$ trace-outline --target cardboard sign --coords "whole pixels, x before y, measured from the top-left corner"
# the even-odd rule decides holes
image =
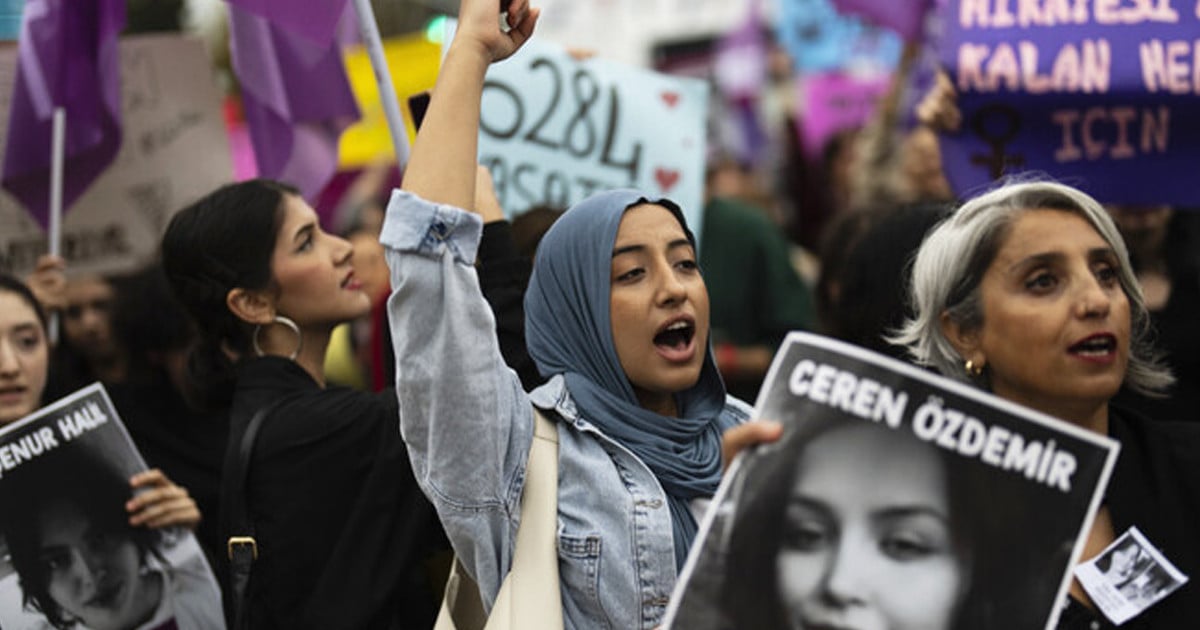
[[[783,422],[781,439],[742,454],[725,475],[700,530],[668,610],[667,627],[697,629],[806,627],[864,627],[887,619],[889,627],[1034,629],[1053,628],[1070,581],[1070,568],[1081,552],[1120,447],[1116,442],[912,366],[848,344],[806,333],[791,333],[777,354],[757,402],[754,416]]]
[[[201,40],[173,35],[148,35],[125,38],[121,40],[121,66],[124,128],[122,148],[112,166],[80,197],[64,216],[62,252],[71,270],[113,273],[134,269],[153,258],[170,217],[189,202],[232,180],[232,166],[217,86]],[[0,191],[0,270],[20,276],[32,270],[37,258],[48,250],[46,233],[11,196]],[[15,74],[16,47],[0,50],[0,111],[6,118]]]
[[[153,529],[129,526],[125,502],[132,497],[129,477],[147,468],[102,386],[95,383],[0,430],[0,530],[10,562],[0,565],[0,623],[7,630],[31,630],[49,627],[55,621],[75,619],[85,627],[137,628],[220,629],[225,627],[219,586],[192,532],[182,529]],[[23,597],[32,601],[36,607],[23,606]]]
[[[703,81],[670,76],[597,58],[577,62],[563,48],[533,39],[515,56],[490,68],[483,90],[479,161],[490,169],[500,202],[511,217],[539,204],[564,208],[596,192],[616,188],[634,188],[678,202],[698,239],[702,216],[708,87]]]
[[[1103,203],[1195,205],[1200,202],[1200,190],[1191,181],[1200,152],[1200,120],[1193,115],[1200,103],[1200,11],[1195,0],[1108,1],[1104,2],[949,0],[940,16],[945,29],[940,46],[940,60],[956,86],[963,115],[962,130],[943,139],[943,159],[949,180],[961,195],[968,195],[1003,175],[1031,171],[1040,172],[1083,189]]]

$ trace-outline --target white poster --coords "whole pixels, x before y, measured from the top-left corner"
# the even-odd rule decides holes
[[[596,57],[579,61],[562,48],[534,37],[513,57],[490,67],[483,90],[479,161],[491,170],[499,201],[511,217],[541,204],[562,209],[596,192],[617,188],[637,188],[652,196],[669,198],[680,206],[698,240],[701,236],[706,141],[705,120],[708,104],[708,84],[699,80],[666,75]]]
[[[727,473],[696,540],[668,611],[667,627],[693,630],[760,628],[920,628],[924,630],[1039,630],[1052,627],[1120,447],[1116,442],[903,363],[851,345],[805,333],[791,333],[778,353],[756,405],[756,416],[784,423],[782,439],[744,454]]]
[[[79,627],[121,630],[218,630],[225,627],[219,587],[192,532],[180,529],[154,529],[130,525],[126,503],[132,496],[130,476],[147,468],[102,386],[95,383],[0,430],[0,525],[6,562],[0,565],[0,627],[9,630]]]
[[[123,141],[116,159],[71,207],[64,210],[62,253],[70,270],[114,273],[136,269],[153,258],[171,215],[192,201],[233,179],[232,160],[221,108],[221,98],[207,53],[199,39],[173,35],[156,34],[127,37],[121,40],[121,62]],[[13,197],[0,189],[0,271],[24,276],[47,249],[46,233]],[[16,46],[0,49],[0,145],[5,141],[10,99],[16,78]]]

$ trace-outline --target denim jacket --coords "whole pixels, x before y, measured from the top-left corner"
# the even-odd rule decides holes
[[[560,375],[527,395],[499,352],[492,313],[482,297],[473,265],[482,227],[478,216],[453,207],[430,203],[402,190],[392,194],[382,234],[393,290],[388,307],[396,360],[400,425],[419,484],[434,504],[462,563],[477,582],[489,610],[511,564],[520,513],[520,501],[533,428],[531,403],[559,419],[559,453],[557,542],[564,623],[567,628],[651,629],[660,623],[676,579],[671,518],[664,491],[645,463],[580,416]],[[747,404],[729,397],[720,419],[722,430],[745,421],[752,411]]]

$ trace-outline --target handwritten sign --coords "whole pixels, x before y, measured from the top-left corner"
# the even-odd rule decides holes
[[[490,168],[501,203],[511,217],[537,205],[566,207],[598,191],[629,186],[680,204],[690,225],[700,239],[705,153],[705,118],[708,102],[707,84],[699,80],[674,77],[597,58],[577,62],[561,47],[535,40],[528,43],[517,56],[492,67],[484,84],[480,141],[480,162]]]
[[[121,42],[121,63],[124,124],[122,148],[110,169],[98,178],[64,218],[62,251],[71,269],[110,273],[132,269],[153,258],[170,217],[187,203],[232,179],[231,158],[216,84],[201,40],[171,35],[152,35],[124,38]],[[48,251],[45,232],[9,194],[0,192],[0,271],[22,275],[32,269],[38,256]],[[15,72],[16,48],[0,49],[0,113],[7,116]]]
[[[945,28],[939,56],[959,92],[964,128],[943,140],[943,159],[950,181],[960,193],[969,193],[1002,175],[1024,171],[1038,171],[1080,187],[1103,202],[1137,204],[1200,204],[1200,189],[1191,181],[1200,152],[1200,121],[1193,114],[1200,105],[1200,8],[1195,0],[1113,0],[1093,2],[978,0],[949,0],[941,16]]]

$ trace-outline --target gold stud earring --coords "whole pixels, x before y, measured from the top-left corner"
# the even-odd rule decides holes
[[[978,377],[982,375],[984,367],[982,364],[976,364],[971,360],[966,360],[964,367],[967,374],[973,377]]]

